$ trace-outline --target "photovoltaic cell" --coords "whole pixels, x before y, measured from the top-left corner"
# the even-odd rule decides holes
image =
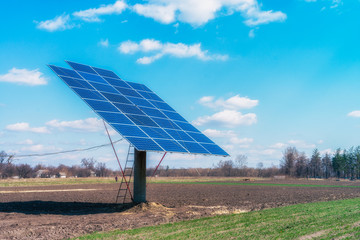
[[[126,114],[130,114],[145,115],[144,113],[135,106],[126,104],[122,104],[114,102],[114,105],[124,113]]]
[[[132,103],[125,98],[125,97],[119,94],[115,94],[102,92],[102,93],[109,101],[114,102],[121,103],[130,104]]]
[[[151,92],[151,90],[144,85],[142,84],[130,82],[125,82],[128,84],[133,88],[137,90],[146,91]]]
[[[95,74],[97,73],[90,67],[90,66],[82,64],[76,63],[70,61],[66,61],[74,70],[84,72]]]
[[[84,81],[77,79],[71,78],[69,77],[59,76],[61,79],[71,87],[75,87],[87,89],[95,90],[90,84],[85,81]]]
[[[149,103],[151,102],[149,102],[145,99],[141,98],[131,97],[128,96],[127,98],[133,103],[138,106],[151,107],[149,108],[155,107]]]
[[[156,109],[152,108],[150,108],[139,106],[140,109],[148,115],[154,117],[162,118],[166,119],[166,117],[163,113]]]
[[[211,154],[218,155],[228,155],[224,150],[217,145],[215,144],[203,144],[205,143],[201,144],[204,148],[208,150]]]
[[[80,75],[86,80],[98,83],[107,84],[107,82],[101,77],[97,75],[87,73],[83,72],[79,72]]]
[[[193,126],[145,85],[137,83],[123,81],[114,72],[104,69],[67,61],[74,70],[64,68],[51,65],[48,66],[75,92],[96,112],[119,133],[133,145],[138,151],[158,151],[175,152],[199,154],[209,154],[227,156],[227,153]]]
[[[171,135],[175,140],[186,141],[194,141],[194,139],[193,139],[185,132],[181,130],[166,129],[165,131]]]
[[[117,108],[112,105],[111,103],[103,101],[98,101],[94,100],[84,99],[95,111],[102,111],[115,112],[119,112]]]
[[[80,97],[89,99],[98,100],[106,101],[106,100],[101,94],[96,91],[88,90],[80,88],[73,88],[74,91],[80,95]]]
[[[129,125],[130,125],[134,124],[126,117],[126,115],[119,113],[108,112],[104,112],[98,111],[97,113],[107,121],[105,122],[112,123],[121,123]]]
[[[179,129],[171,120],[158,118],[152,118],[160,127],[164,128],[175,129]]]
[[[109,84],[115,86],[125,88],[132,88],[124,81],[119,79],[115,79],[106,77],[103,77]]]
[[[118,91],[111,86],[109,85],[100,84],[91,82],[90,84],[100,92],[104,92],[111,93],[119,94]]]
[[[93,70],[94,70],[100,75],[104,77],[109,77],[113,78],[120,79],[114,72],[107,70],[99,68],[93,67],[92,66]]]
[[[145,138],[147,137],[143,131],[138,127],[134,125],[130,125],[118,124],[111,123],[113,124],[109,124],[112,126],[117,130],[122,133],[122,135],[126,137],[129,136],[143,137]]]
[[[158,143],[165,151],[174,152],[187,152],[184,148],[175,141],[173,140],[172,140],[154,139],[154,141]]]
[[[141,96],[135,91],[131,89],[123,88],[119,87],[115,87],[119,92],[126,96],[131,96],[141,98]]]
[[[143,126],[147,126],[158,127],[158,125],[148,117],[147,116],[135,115],[130,114],[126,114],[128,118],[129,118],[137,125]]]
[[[154,138],[167,139],[171,139],[173,138],[162,129],[157,127],[140,127],[141,129],[151,137]]]
[[[148,138],[129,137],[128,137],[127,139],[132,143],[137,150],[142,151],[150,150],[155,151],[164,151],[159,145],[155,143],[152,139]]]
[[[194,142],[178,141],[180,144],[190,152],[193,153],[206,154],[210,153],[207,150],[198,143]]]
[[[162,110],[174,111],[176,111],[169,106],[169,105],[164,102],[160,102],[151,100],[149,101],[158,108]]]

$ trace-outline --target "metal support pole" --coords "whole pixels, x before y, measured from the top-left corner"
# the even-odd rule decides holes
[[[134,184],[133,195],[134,201],[135,203],[139,203],[146,202],[146,151],[137,151],[135,148],[134,161],[135,159],[134,166]]]

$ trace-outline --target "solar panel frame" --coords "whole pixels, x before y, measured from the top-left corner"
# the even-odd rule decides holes
[[[113,72],[108,70],[93,67],[81,64],[75,65],[74,62],[66,61],[71,67],[75,66],[79,69],[70,70],[52,65],[48,66],[82,99],[102,118],[106,120],[111,126],[121,134],[140,151],[163,151],[187,153],[219,155],[224,156],[228,155],[225,151],[211,141],[207,144],[209,149],[216,145],[220,150],[209,151],[198,142],[194,138],[190,137],[190,132],[198,133],[203,135],[200,131],[190,124],[179,114],[146,86],[142,84],[124,81]],[[133,106],[143,113],[137,116],[145,116],[156,124],[156,126],[144,126],[130,118],[137,114],[127,114],[117,107],[115,102],[105,96],[108,92],[102,90],[107,89],[112,89],[110,94],[121,96],[129,102],[129,106]],[[74,82],[82,81],[87,83],[87,87],[96,91],[101,96],[105,98],[109,104],[105,104],[106,101],[100,101],[84,98],[73,89],[79,86],[71,86],[63,78],[64,76],[70,79]],[[130,128],[138,127],[140,132],[137,132],[138,136],[124,136],[127,134],[123,129],[124,135],[116,127],[121,123],[114,123],[109,114],[118,114],[124,122],[132,124],[121,124]],[[152,107],[147,106],[146,108],[158,111],[162,114],[161,117],[157,117],[151,116],[144,112],[142,108],[132,101],[138,98],[142,101],[148,102]],[[169,133],[173,128],[189,136],[190,139],[176,139]],[[166,138],[161,138],[161,136],[152,134],[148,131],[144,131],[144,128],[160,130],[167,135]],[[199,151],[191,151],[189,147],[185,147],[191,143],[197,146],[201,146]],[[169,123],[170,129],[165,127],[160,127],[156,120]],[[86,72],[82,74],[88,78],[90,73],[97,76],[89,79],[86,79],[80,75],[80,72]],[[90,79],[102,78],[107,84],[99,83]],[[106,110],[101,107],[106,105]],[[193,140],[187,142],[182,140]],[[124,92],[122,94],[118,88]],[[52,68],[56,68],[57,72]],[[184,127],[188,129],[182,130]]]

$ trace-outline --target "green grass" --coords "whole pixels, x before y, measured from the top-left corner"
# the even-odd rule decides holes
[[[310,184],[293,184],[263,183],[255,183],[235,182],[214,182],[210,181],[210,182],[189,181],[188,181],[157,181],[152,183],[163,184],[201,184],[222,185],[243,185],[262,186],[266,186],[295,187],[326,187],[335,188],[339,187],[344,188],[360,188],[360,186],[348,185],[330,185]]]
[[[75,239],[297,239],[302,236],[305,239],[360,239],[360,198],[337,201],[301,204],[240,214],[226,215],[161,225],[141,228],[123,231],[118,230],[102,233],[95,233],[83,236]]]
[[[47,178],[32,178],[28,179],[10,179],[0,180],[0,187],[19,187],[24,186],[22,187],[33,186],[37,186],[58,185],[82,184],[98,184],[115,183],[115,182],[114,178],[67,178],[63,179],[57,178],[53,179]]]

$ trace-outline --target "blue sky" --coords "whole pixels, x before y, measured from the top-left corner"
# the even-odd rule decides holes
[[[47,68],[47,63],[66,67],[64,59],[113,70],[125,80],[144,83],[201,130],[230,153],[233,160],[240,154],[248,155],[248,166],[256,166],[260,161],[266,166],[278,165],[286,146],[294,146],[309,154],[316,147],[323,153],[334,151],[337,147],[346,148],[359,144],[360,116],[360,53],[360,19],[359,15],[360,1],[334,0],[291,0],[287,1],[227,0],[202,0],[96,1],[13,1],[3,4],[0,45],[0,149],[16,155],[52,152],[90,147],[108,142],[102,123],[90,109]],[[79,164],[82,157],[92,157],[110,167],[116,168],[116,162],[110,146],[94,151],[43,157],[19,158],[18,163],[54,165],[64,163],[69,165]],[[224,158],[170,154],[165,159],[164,165],[172,167],[209,167]],[[116,145],[122,159],[126,156],[127,143],[123,141]],[[160,154],[151,153],[148,165],[152,166],[162,158]],[[116,140],[122,138],[112,131],[112,138]]]

